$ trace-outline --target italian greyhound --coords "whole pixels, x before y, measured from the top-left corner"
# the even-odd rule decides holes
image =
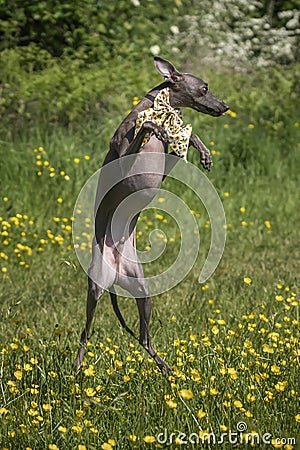
[[[136,300],[140,318],[139,342],[155,361],[160,370],[172,374],[172,369],[155,351],[151,342],[149,327],[152,304],[148,285],[143,273],[143,269],[137,255],[135,239],[136,225],[140,213],[156,194],[163,180],[180,157],[170,158],[176,162],[169,167],[160,168],[164,163],[169,146],[169,136],[166,128],[147,119],[135,134],[137,120],[139,115],[153,106],[155,99],[162,90],[168,88],[170,106],[174,108],[189,107],[199,112],[217,117],[223,115],[229,108],[226,104],[218,99],[209,91],[207,83],[192,74],[180,73],[170,62],[155,56],[154,61],[157,70],[164,78],[164,82],[150,90],[146,95],[127,116],[116,131],[110,142],[110,147],[103,164],[104,168],[114,161],[126,161],[126,156],[134,155],[135,163],[121,167],[123,178],[114,185],[95,208],[95,234],[92,247],[92,260],[88,273],[88,287],[86,313],[86,324],[81,336],[81,344],[73,366],[74,371],[82,368],[86,344],[90,338],[90,329],[98,301],[105,290],[109,290],[113,308],[122,326],[135,338],[135,334],[127,326],[118,307],[114,284],[129,292]],[[209,151],[197,135],[191,133],[188,145],[193,147],[199,152],[201,164],[206,170],[210,170],[212,159]],[[113,225],[113,215],[125,200],[125,206],[120,214],[124,218]],[[138,193],[141,197],[135,197],[133,210],[126,206],[126,199]],[[99,193],[105,186],[105,177],[100,174],[98,188]],[[149,161],[154,161],[153,169],[149,170]],[[138,173],[132,169],[138,163]],[[143,141],[148,135],[148,142]],[[143,155],[148,157],[143,162]],[[176,155],[174,151],[170,154]]]

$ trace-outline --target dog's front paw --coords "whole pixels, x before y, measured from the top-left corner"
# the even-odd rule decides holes
[[[200,162],[204,169],[210,171],[212,163],[212,159],[211,154],[209,150],[203,143],[197,135],[193,134],[190,139],[190,145],[197,149],[200,155]]]
[[[169,141],[169,137],[167,131],[161,126],[157,125],[150,121],[146,121],[148,122],[144,122],[144,127],[147,131],[152,133],[161,141],[165,143],[168,143]]]
[[[167,143],[169,142],[169,138],[168,134],[164,128],[160,126],[157,126],[153,131],[156,137],[160,140],[165,143]]]
[[[200,155],[200,162],[204,169],[210,171],[212,163],[212,159],[211,155],[209,151],[203,151],[199,149]]]

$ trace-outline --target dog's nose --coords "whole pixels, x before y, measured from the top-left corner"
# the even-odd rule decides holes
[[[229,111],[229,106],[228,105],[224,103],[224,111],[225,113],[228,109]]]

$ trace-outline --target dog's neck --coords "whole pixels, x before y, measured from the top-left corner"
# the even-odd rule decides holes
[[[138,113],[144,110],[152,107],[155,99],[158,94],[161,90],[166,88],[170,88],[170,94],[172,93],[172,84],[169,82],[164,82],[159,85],[155,87],[146,94],[145,96],[139,103],[134,110]],[[172,95],[170,95],[170,102],[171,106],[173,107],[177,106],[172,104]]]
[[[150,90],[140,101],[128,115],[123,121],[120,127],[116,131],[111,141],[111,147],[115,147],[120,155],[123,151],[119,149],[126,144],[122,143],[122,142],[125,137],[130,130],[134,133],[135,124],[139,113],[149,108],[153,107],[154,101],[156,97],[161,90],[165,88],[170,88],[170,105],[173,107],[179,106],[173,102],[173,96],[172,83],[166,81]]]
[[[143,125],[148,122],[151,122],[159,127],[163,127],[164,131],[167,132],[168,138],[168,144],[175,154],[186,161],[187,153],[188,148],[192,131],[192,127],[191,124],[184,125],[182,118],[181,111],[172,107],[170,103],[170,87],[159,90],[159,91],[154,100],[154,103],[151,107],[147,108],[139,113],[136,122],[134,139],[136,137]],[[144,138],[141,147],[148,143],[150,138],[151,134],[147,133]],[[152,100],[153,96],[148,93],[148,100]]]

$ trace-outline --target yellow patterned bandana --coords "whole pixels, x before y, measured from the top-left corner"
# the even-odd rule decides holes
[[[190,138],[192,131],[191,123],[183,126],[182,114],[179,109],[175,109],[170,105],[169,98],[169,88],[165,88],[159,92],[154,101],[153,108],[149,108],[139,113],[136,122],[135,137],[144,122],[150,121],[159,126],[162,126],[167,132],[170,140],[169,144],[172,149],[178,156],[186,161],[187,153]],[[149,140],[151,136],[151,133],[147,133],[142,144],[145,145]]]

